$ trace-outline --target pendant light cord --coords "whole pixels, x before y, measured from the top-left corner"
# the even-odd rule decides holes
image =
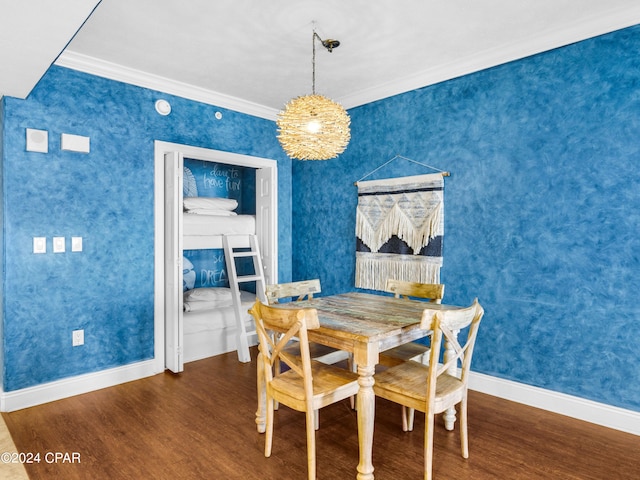
[[[315,41],[316,37],[321,41],[322,41],[314,29],[312,39],[312,94],[315,95],[315,69],[316,61],[315,63],[316,52]]]
[[[318,35],[314,28],[312,39],[312,94],[315,95],[315,79],[316,61],[315,63],[316,55],[316,41],[316,37],[320,42],[330,53],[341,44],[339,41],[332,39],[328,39],[324,40]]]

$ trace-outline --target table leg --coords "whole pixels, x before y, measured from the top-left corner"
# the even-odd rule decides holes
[[[360,461],[357,468],[357,480],[373,480],[374,476],[373,473],[372,454],[375,411],[375,395],[373,390],[375,366],[370,366],[358,364],[359,384],[359,389],[357,397],[357,415]]]
[[[257,389],[258,407],[255,420],[257,427],[258,433],[265,433],[266,429],[266,390],[264,380],[264,365],[262,357],[262,353],[258,353],[257,362]]]

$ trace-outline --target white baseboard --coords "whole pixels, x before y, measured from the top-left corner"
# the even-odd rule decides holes
[[[471,372],[469,380],[469,389],[501,398],[574,418],[640,436],[640,412],[628,410],[600,403],[569,395],[494,377],[474,372]]]
[[[0,411],[9,412],[22,409],[105,388],[154,375],[158,373],[154,367],[154,360],[149,360],[93,373],[81,375],[15,391],[0,393]]]
[[[537,408],[640,436],[640,413],[588,400],[479,373],[470,372],[469,389]],[[99,372],[82,375],[16,391],[0,393],[0,411],[9,412],[22,409],[140,379],[159,373],[154,366],[154,359]]]

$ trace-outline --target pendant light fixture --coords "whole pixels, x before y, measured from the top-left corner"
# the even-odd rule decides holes
[[[279,113],[276,121],[278,129],[278,140],[289,157],[302,160],[325,160],[334,158],[344,151],[350,141],[350,118],[342,106],[326,97],[315,93],[315,42],[317,38],[329,52],[341,45],[339,41],[330,39],[322,40],[314,30],[312,38],[312,94],[294,98],[287,103],[283,111]]]

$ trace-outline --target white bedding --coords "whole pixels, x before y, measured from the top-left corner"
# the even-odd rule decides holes
[[[183,311],[190,312],[208,310],[219,308],[232,306],[233,302],[232,293],[230,288],[222,287],[210,287],[206,288],[196,288],[185,291],[183,295]]]
[[[236,323],[234,311],[232,306],[183,313],[184,339],[183,357],[185,363],[229,352],[236,350]],[[241,292],[242,309],[245,319],[246,331],[254,331],[253,319],[246,311],[255,303],[255,295],[248,292]],[[249,345],[257,345],[257,339],[254,335],[249,341]]]
[[[235,214],[234,210],[238,207],[238,203],[235,199],[212,197],[184,197],[183,202],[184,210],[193,213],[200,213],[210,211],[226,211]]]
[[[221,216],[206,215],[183,213],[183,231],[185,236],[208,236],[230,234],[255,234],[255,216],[251,215]]]
[[[183,317],[183,326],[185,335],[207,331],[218,330],[229,327],[236,327],[234,310],[232,304],[228,303],[226,306],[219,306],[208,309],[198,309],[195,311],[184,312]],[[249,322],[251,317],[247,312],[255,302],[255,294],[241,290],[242,311]]]

